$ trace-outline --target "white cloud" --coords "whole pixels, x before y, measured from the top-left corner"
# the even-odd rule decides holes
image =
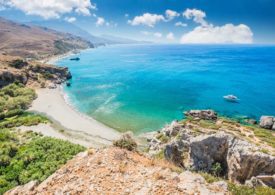
[[[155,37],[160,38],[162,37],[162,33],[158,32],[157,32],[153,34]]]
[[[180,42],[182,43],[201,44],[222,44],[222,43],[226,44],[230,43],[241,44],[248,44],[253,42],[253,34],[250,28],[246,25],[242,24],[235,26],[232,24],[227,24],[223,26],[215,26],[211,25],[205,26],[200,26],[196,27],[193,31],[187,33],[182,36]]]
[[[168,40],[174,40],[175,38],[173,33],[171,32],[169,32],[166,37]]]
[[[188,19],[192,19],[193,17],[193,20],[197,23],[202,24],[200,25],[204,26],[208,25],[204,18],[206,17],[206,16],[205,12],[201,11],[202,10],[192,9],[187,9],[183,12],[183,16]]]
[[[101,17],[98,17],[96,22],[96,26],[101,26],[105,24],[105,19]]]
[[[141,34],[146,35],[146,36],[152,34],[150,32],[146,31],[141,31]]]
[[[177,12],[172,10],[167,9],[169,10],[166,10],[165,14],[168,21],[170,21],[174,19],[174,18],[179,16],[181,15]]]
[[[165,20],[164,16],[155,14],[146,13],[141,16],[137,16],[132,20],[128,20],[128,23],[134,26],[141,25],[145,25],[150,27],[154,27],[156,23],[160,22],[161,21],[165,21]]]
[[[76,21],[76,18],[74,17],[65,17],[64,20],[70,23],[72,23]]]
[[[2,3],[2,6],[10,7],[18,9],[22,11],[28,15],[35,15],[40,16],[46,19],[55,18],[60,18],[61,15],[66,14],[73,12],[84,15],[90,15],[90,10],[92,9],[96,9],[96,5],[92,4],[90,0],[37,0],[4,0],[0,1],[0,6]]]
[[[246,44],[253,43],[253,33],[248,26],[244,24],[236,25],[230,24],[226,24],[222,26],[215,26],[209,23],[205,20],[206,16],[206,13],[200,10],[194,9],[186,9],[182,15],[188,19],[193,19],[199,25],[191,31],[187,33],[182,36],[180,41],[181,43],[202,44],[231,44],[229,43],[238,44]]]
[[[176,22],[175,25],[175,26],[180,27],[187,27],[187,24],[185,23],[180,22]]]

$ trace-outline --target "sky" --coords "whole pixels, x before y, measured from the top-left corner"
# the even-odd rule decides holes
[[[159,43],[204,44],[247,44],[256,43],[275,44],[275,0],[162,0],[62,0],[0,0],[0,16],[21,22],[39,21],[48,20],[62,20],[73,24],[82,28],[94,35],[102,35],[106,34],[130,38],[138,40],[153,41]]]

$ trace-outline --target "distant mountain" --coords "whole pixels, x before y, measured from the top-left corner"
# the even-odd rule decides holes
[[[63,54],[69,51],[89,48],[94,46],[90,42],[83,39],[79,37],[66,33],[59,32],[47,28],[43,28],[35,26],[17,23],[0,17],[0,52],[9,55],[33,58],[39,59],[48,57],[54,55]]]
[[[91,35],[90,33],[86,31],[71,23],[65,22],[67,21],[55,20],[51,20],[49,21],[34,21],[27,24],[29,24],[47,28],[55,30],[60,32],[69,33],[73,35],[78,36],[88,41],[89,41],[95,45],[99,45],[108,44],[109,42],[109,41],[102,38]]]
[[[116,36],[104,34],[105,35],[101,35],[102,38],[112,41],[115,44],[136,44],[147,43],[149,42],[141,41],[134,40],[132,39],[124,38]]]
[[[49,21],[34,21],[28,24],[36,25],[38,26],[56,30],[61,32],[73,34],[73,35],[78,36],[93,43],[96,46],[100,45],[113,44],[132,44],[145,43],[143,42],[142,42],[130,39],[118,37],[110,35],[95,36],[91,34],[83,29],[71,23],[65,21],[59,20],[51,20]]]

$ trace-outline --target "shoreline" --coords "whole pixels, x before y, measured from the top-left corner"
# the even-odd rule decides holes
[[[36,92],[38,96],[30,108],[29,111],[42,114],[46,116],[53,121],[52,127],[57,131],[49,135],[49,132],[53,130],[48,128],[48,136],[64,139],[64,136],[67,137],[67,140],[75,143],[78,143],[87,147],[95,147],[97,148],[112,144],[112,140],[113,141],[119,138],[121,134],[117,131],[109,127],[82,113],[77,110],[65,100],[64,93],[59,85],[59,87],[55,89],[37,89]],[[42,134],[44,133],[40,131]],[[58,137],[58,133],[60,134]]]

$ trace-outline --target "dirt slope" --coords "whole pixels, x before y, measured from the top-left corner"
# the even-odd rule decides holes
[[[39,59],[47,57],[54,55],[61,54],[65,53],[74,49],[84,49],[89,47],[93,47],[91,43],[80,38],[69,34],[61,33],[45,28],[43,28],[21,24],[10,21],[0,17],[0,52],[3,53],[14,56],[18,56],[26,58],[34,58]]]
[[[35,182],[32,182],[22,187],[18,187],[6,193],[7,194],[205,194],[227,194],[226,185],[222,182],[207,184],[203,178],[199,175],[186,171],[180,174],[176,172],[175,167],[160,160],[154,160],[137,153],[117,148],[108,148],[95,151],[91,150],[78,155],[46,180],[36,187]]]

